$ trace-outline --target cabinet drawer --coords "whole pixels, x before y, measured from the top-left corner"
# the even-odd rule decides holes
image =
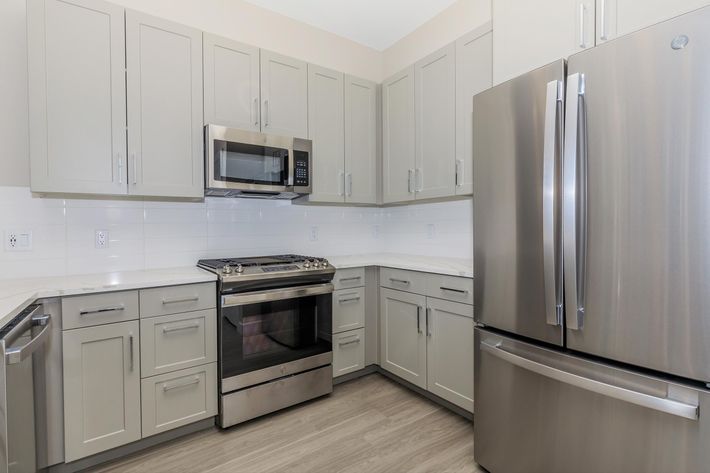
[[[426,294],[426,274],[414,271],[403,270],[384,267],[380,269],[380,284],[381,286],[419,294]]]
[[[208,364],[141,380],[142,406],[142,434],[143,438],[201,420],[217,414],[217,367],[215,362]]]
[[[364,327],[365,315],[365,290],[362,288],[346,289],[338,290],[333,293],[333,333],[339,333],[344,331],[356,329]]]
[[[216,361],[217,351],[216,308],[206,310],[141,319],[141,368],[142,378]]]
[[[365,268],[349,268],[347,269],[339,269],[336,273],[333,282],[335,290],[343,289],[346,288],[361,287],[365,285]]]
[[[62,298],[62,326],[64,330],[132,320],[137,319],[139,315],[138,291],[125,291],[68,297]]]
[[[473,304],[473,279],[469,278],[453,276],[433,274],[427,274],[427,290],[426,295],[432,297],[469,304]]]
[[[365,333],[364,328],[333,335],[333,377],[336,377],[365,368]]]
[[[165,315],[191,311],[202,310],[216,307],[216,288],[215,283],[210,282],[208,283],[163,287],[140,290],[140,297],[141,317],[149,317]]]

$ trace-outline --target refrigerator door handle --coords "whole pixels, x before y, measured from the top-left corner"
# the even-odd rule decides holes
[[[584,209],[585,194],[585,167],[581,161],[586,158],[585,128],[583,108],[585,89],[584,74],[576,73],[567,77],[563,174],[563,254],[566,327],[575,331],[582,329],[584,312],[582,292],[584,287],[583,280],[584,269],[583,264],[586,228],[586,214],[580,210]]]
[[[555,80],[547,83],[544,137],[543,184],[543,263],[546,322],[550,325],[557,326],[561,325],[562,304],[560,298],[561,291],[557,291],[560,272],[558,256],[558,219],[556,202],[558,198],[557,164],[558,156],[562,149],[561,133],[563,105],[563,81]]]
[[[666,398],[651,395],[592,379],[572,373],[517,355],[502,348],[501,342],[493,344],[482,340],[480,346],[481,350],[513,365],[545,377],[588,391],[657,411],[696,421],[699,419],[699,406]]]

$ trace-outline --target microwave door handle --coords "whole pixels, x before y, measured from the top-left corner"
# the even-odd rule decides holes
[[[288,168],[287,187],[294,187],[295,158],[293,146],[288,151]]]

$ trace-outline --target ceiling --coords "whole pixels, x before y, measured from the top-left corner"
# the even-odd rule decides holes
[[[330,32],[381,51],[387,48],[454,3],[457,0],[244,0],[250,3],[268,9],[310,25]]]

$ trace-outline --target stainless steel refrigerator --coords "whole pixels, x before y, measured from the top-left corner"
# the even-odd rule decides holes
[[[475,355],[475,460],[491,472],[653,472],[710,471],[710,335],[710,11],[707,7],[580,53],[497,86],[474,97],[474,195]]]

